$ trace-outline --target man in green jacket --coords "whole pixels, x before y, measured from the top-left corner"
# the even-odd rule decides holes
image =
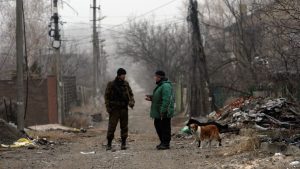
[[[107,84],[107,87],[105,93],[105,103],[107,111],[109,114],[109,121],[107,135],[107,150],[111,150],[112,148],[112,141],[114,137],[114,133],[116,129],[119,120],[120,120],[121,136],[122,142],[121,147],[122,151],[126,149],[126,140],[128,136],[128,106],[132,108],[133,108],[135,103],[134,96],[132,92],[132,90],[129,84],[125,79],[126,74],[126,70],[122,68],[119,68],[117,72],[117,77],[112,81]]]
[[[160,144],[155,147],[159,150],[165,150],[170,148],[171,134],[171,119],[174,115],[174,96],[172,84],[165,76],[165,72],[161,71],[157,71],[155,74],[155,80],[157,85],[153,92],[153,95],[146,95],[146,100],[150,101],[152,102],[151,106],[150,117],[154,119],[154,125],[157,133],[160,140]]]

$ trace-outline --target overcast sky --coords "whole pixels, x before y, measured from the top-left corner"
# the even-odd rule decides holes
[[[107,48],[115,43],[113,39],[109,36],[111,29],[114,30],[121,28],[121,26],[115,26],[118,25],[126,25],[126,21],[128,21],[128,17],[138,17],[139,19],[152,17],[154,16],[156,23],[161,23],[167,21],[172,21],[176,22],[180,18],[182,18],[182,14],[181,10],[183,7],[183,2],[188,0],[97,0],[97,6],[101,5],[101,15],[106,17],[101,21],[101,34],[102,38],[106,39],[105,44]],[[90,8],[94,0],[63,0],[67,3],[60,4],[59,13],[61,16],[60,20],[65,22],[64,27],[63,40],[80,40],[80,46],[84,48],[87,46],[90,47],[91,43],[92,34],[92,22],[90,21],[92,18],[92,9]],[[72,9],[66,4],[68,4],[74,9]]]
[[[179,8],[183,6],[182,5],[184,0],[97,0],[98,4],[97,6],[101,4],[101,10],[102,16],[105,16],[105,19],[102,21],[103,27],[107,27],[120,24],[126,21],[129,16],[139,16],[149,12],[148,14],[143,17],[155,16],[156,20],[172,19],[175,17],[180,17],[180,12]],[[61,19],[67,22],[66,27],[72,27],[75,25],[83,25],[83,23],[90,23],[92,16],[92,10],[90,7],[92,3],[92,0],[64,0],[68,3],[78,12],[78,15],[70,8],[66,5],[63,6],[63,9],[60,9],[60,13],[62,17]],[[154,10],[159,7],[161,8]]]

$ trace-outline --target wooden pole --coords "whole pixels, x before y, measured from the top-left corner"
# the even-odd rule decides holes
[[[24,74],[23,70],[24,58],[24,32],[23,27],[24,29],[23,22],[23,0],[17,0],[16,3],[16,41],[17,69],[17,124],[18,122],[17,127],[20,131],[24,130],[24,110],[25,112],[24,103]]]

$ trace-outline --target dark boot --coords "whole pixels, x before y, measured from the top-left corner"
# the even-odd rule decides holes
[[[122,139],[121,148],[121,150],[126,150],[127,149],[126,144],[126,139]]]
[[[106,148],[107,152],[109,150],[112,150],[112,140],[110,139],[109,138],[107,144]]]
[[[161,143],[157,145],[156,148],[158,149],[162,144],[163,143]]]
[[[170,148],[169,144],[162,144],[158,146],[157,149],[160,150],[165,150],[170,149]]]

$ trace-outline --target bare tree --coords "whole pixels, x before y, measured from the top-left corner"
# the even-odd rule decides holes
[[[40,51],[45,48],[48,44],[48,24],[49,16],[47,11],[50,11],[50,5],[48,1],[44,0],[36,2],[32,0],[24,2],[24,8],[25,14],[24,14],[26,30],[26,34],[27,50],[26,50],[29,63],[29,66],[33,64],[37,60],[39,59],[40,55]],[[15,63],[14,58],[15,52],[14,48],[15,34],[14,29],[15,31],[15,2],[9,1],[1,3],[0,21],[4,23],[0,25],[1,29],[0,35],[1,39],[0,46],[1,50],[0,59],[0,68],[5,70],[1,70],[7,72],[10,70],[14,70],[15,66],[13,66]]]
[[[298,95],[297,91],[299,72],[299,2],[295,0],[255,0],[222,0],[217,8],[216,1],[212,2],[208,1],[203,6],[201,16],[204,18],[200,24],[204,25],[205,30],[203,33],[205,37],[205,48],[207,52],[209,74],[214,85],[235,91],[241,92],[243,94],[251,94],[251,91],[258,88],[271,89],[278,85],[274,85],[274,81],[278,82],[281,81],[283,85],[290,89],[284,93],[290,93],[294,99]]]
[[[198,5],[197,1],[190,0],[189,9],[188,20],[190,23],[191,35],[192,51],[190,61],[190,68],[191,74],[190,72],[189,87],[189,107],[190,105],[189,114],[192,116],[196,117],[200,116],[204,116],[208,114],[210,110],[209,103],[209,81],[207,65],[205,52],[204,51],[203,42],[201,38],[201,31],[199,26],[198,11]]]
[[[185,28],[175,23],[169,23],[165,24],[157,25],[153,22],[146,20],[138,21],[131,22],[125,30],[123,34],[124,35],[122,40],[118,42],[118,53],[123,56],[134,58],[134,60],[140,62],[140,61],[144,62],[147,66],[153,70],[158,69],[162,69],[166,71],[170,78],[174,81],[176,81],[178,75],[185,71],[186,57],[188,53],[187,32]]]
[[[265,54],[268,58],[268,62],[270,63],[270,70],[274,79],[276,83],[280,82],[282,86],[280,86],[286,90],[282,91],[290,98],[294,100],[300,99],[299,95],[300,91],[298,89],[300,85],[299,81],[300,71],[300,59],[299,55],[300,51],[300,25],[299,27],[300,19],[300,2],[296,0],[277,0],[259,9],[260,13],[260,19],[264,28],[266,36],[266,42],[267,42],[264,46]]]

